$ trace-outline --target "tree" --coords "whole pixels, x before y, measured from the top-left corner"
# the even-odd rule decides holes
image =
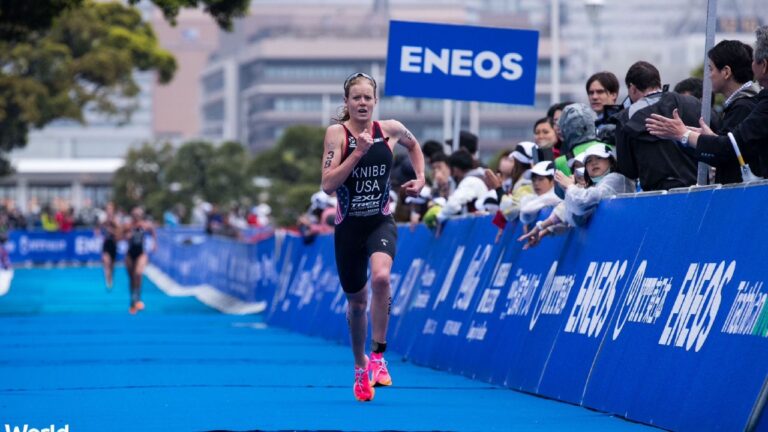
[[[151,27],[143,22],[137,10],[114,3],[86,3],[81,7],[67,10],[55,19],[53,26],[47,32],[33,32],[27,38],[15,42],[7,40],[0,41],[0,150],[8,151],[25,145],[30,127],[42,127],[59,118],[68,118],[83,122],[83,111],[87,106],[128,120],[136,105],[127,102],[140,91],[132,76],[134,70],[157,71],[161,82],[168,82],[172,77],[177,64],[171,54],[160,48]]]
[[[228,204],[251,196],[253,191],[248,170],[250,156],[245,147],[236,142],[225,142],[216,148],[206,170],[207,182],[204,195],[208,201],[218,204]]]
[[[144,206],[153,217],[160,219],[164,209],[168,208],[174,203],[165,178],[165,173],[173,158],[174,152],[172,147],[168,144],[158,147],[146,144],[140,148],[130,150],[126,156],[124,166],[117,170],[113,179],[114,199],[116,206],[127,210],[138,205]]]
[[[66,11],[82,7],[86,0],[0,0],[0,40],[14,41],[26,38],[31,33],[37,31],[44,31],[51,27],[54,19]],[[162,11],[166,19],[171,23],[175,23],[175,19],[182,8],[197,8],[201,6],[213,17],[220,27],[230,30],[233,18],[242,17],[247,13],[250,2],[249,0],[153,0],[154,4]],[[129,0],[129,4],[135,5],[142,0]]]
[[[171,81],[176,68],[175,58],[168,52],[161,49],[150,25],[142,21],[138,9],[115,2],[106,3],[89,0],[0,0],[0,175],[9,173],[9,165],[2,154],[26,145],[28,132],[32,127],[41,128],[58,119],[72,119],[83,122],[83,111],[89,108],[127,121],[137,106],[131,100],[140,91],[133,79],[134,70],[157,72],[160,83]],[[152,0],[172,23],[182,8],[204,7],[222,28],[231,28],[233,18],[246,15],[250,0]],[[137,4],[140,0],[128,0],[129,5]]]
[[[138,149],[128,150],[125,165],[116,172],[113,182],[115,202],[121,208],[128,209],[137,205],[143,205],[149,213],[159,220],[163,212],[178,204],[191,208],[196,198],[224,206],[237,202],[248,201],[254,192],[248,169],[251,157],[243,146],[235,142],[226,142],[217,147],[207,141],[190,141],[175,149],[169,144],[161,146],[145,145]]]
[[[266,177],[272,182],[272,186],[269,190],[269,202],[278,225],[291,225],[295,223],[297,217],[306,210],[312,194],[318,191],[321,179],[321,171],[324,134],[324,128],[308,126],[295,126],[287,128],[275,146],[271,149],[262,153],[255,157],[250,166],[250,174],[255,177]]]
[[[213,146],[210,142],[202,141],[190,141],[179,147],[172,161],[167,167],[166,178],[168,183],[178,185],[174,188],[178,191],[178,195],[184,197],[184,204],[187,205],[192,202],[192,198],[196,196],[205,199],[207,198],[208,182],[208,165],[212,159],[215,151]]]
[[[0,40],[7,41],[14,41],[26,38],[31,32],[49,29],[54,19],[65,11],[80,7],[84,0],[28,0],[24,1],[12,0],[0,0]]]
[[[220,27],[229,30],[231,29],[233,18],[242,17],[246,15],[251,0],[152,0],[154,4],[162,10],[166,19],[175,25],[175,19],[181,8],[196,8],[201,6],[213,17]],[[129,3],[135,5],[142,0],[129,0]]]

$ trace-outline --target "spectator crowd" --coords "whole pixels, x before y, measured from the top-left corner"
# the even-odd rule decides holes
[[[709,125],[701,119],[703,86],[701,79],[691,77],[670,88],[663,83],[659,70],[647,61],[636,61],[623,76],[628,95],[621,101],[619,78],[609,70],[596,73],[585,82],[587,104],[568,102],[553,104],[544,117],[534,122],[529,140],[513,144],[488,168],[478,157],[480,145],[477,135],[462,130],[458,143],[429,140],[421,145],[428,167],[428,183],[419,197],[406,197],[398,192],[399,186],[414,176],[407,160],[396,158],[392,173],[392,212],[400,222],[424,223],[439,235],[444,224],[452,218],[474,214],[489,214],[501,233],[512,220],[523,224],[525,248],[535,246],[546,236],[560,234],[587,223],[601,200],[620,194],[686,188],[697,184],[699,161],[711,166],[708,182],[724,184],[752,181],[746,165],[759,179],[768,175],[768,25],[756,30],[757,41],[754,47],[736,40],[723,40],[708,52],[709,72],[712,84],[714,111]],[[307,240],[319,233],[332,231],[335,199],[320,192],[313,197],[311,206],[297,224]],[[722,103],[714,105],[716,95],[721,95]]]

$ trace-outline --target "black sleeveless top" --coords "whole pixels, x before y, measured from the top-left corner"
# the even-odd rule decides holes
[[[336,226],[348,218],[378,218],[390,215],[389,203],[390,181],[390,173],[394,157],[380,126],[379,122],[373,122],[373,144],[368,151],[359,161],[345,181],[337,190],[338,208],[337,206]],[[346,126],[342,125],[346,133],[346,141],[342,151],[342,162],[357,148],[357,139]]]
[[[135,253],[143,251],[145,233],[145,229],[141,226],[136,226],[131,229],[130,238],[129,236],[128,240],[129,251]]]

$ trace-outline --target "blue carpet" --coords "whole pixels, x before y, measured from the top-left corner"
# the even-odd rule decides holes
[[[118,268],[115,289],[105,290],[100,268],[18,269],[10,292],[0,299],[0,431],[6,431],[5,425],[40,428],[69,426],[69,432],[94,431],[321,430],[627,431],[656,430],[572,405],[555,402],[401,362],[392,354],[390,366],[396,386],[378,389],[373,403],[357,403],[352,396],[351,355],[347,347],[265,326],[258,316],[237,317],[219,314],[191,298],[170,298],[144,280],[146,311],[136,316],[128,315],[127,279],[123,268]]]

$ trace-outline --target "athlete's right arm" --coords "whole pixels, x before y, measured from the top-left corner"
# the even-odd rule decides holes
[[[341,125],[333,125],[327,128],[324,143],[324,150],[321,187],[324,192],[330,195],[334,193],[338,187],[340,187],[351,173],[353,169],[364,154],[359,147],[349,154],[342,164],[342,152],[346,139],[346,135],[344,129]]]

